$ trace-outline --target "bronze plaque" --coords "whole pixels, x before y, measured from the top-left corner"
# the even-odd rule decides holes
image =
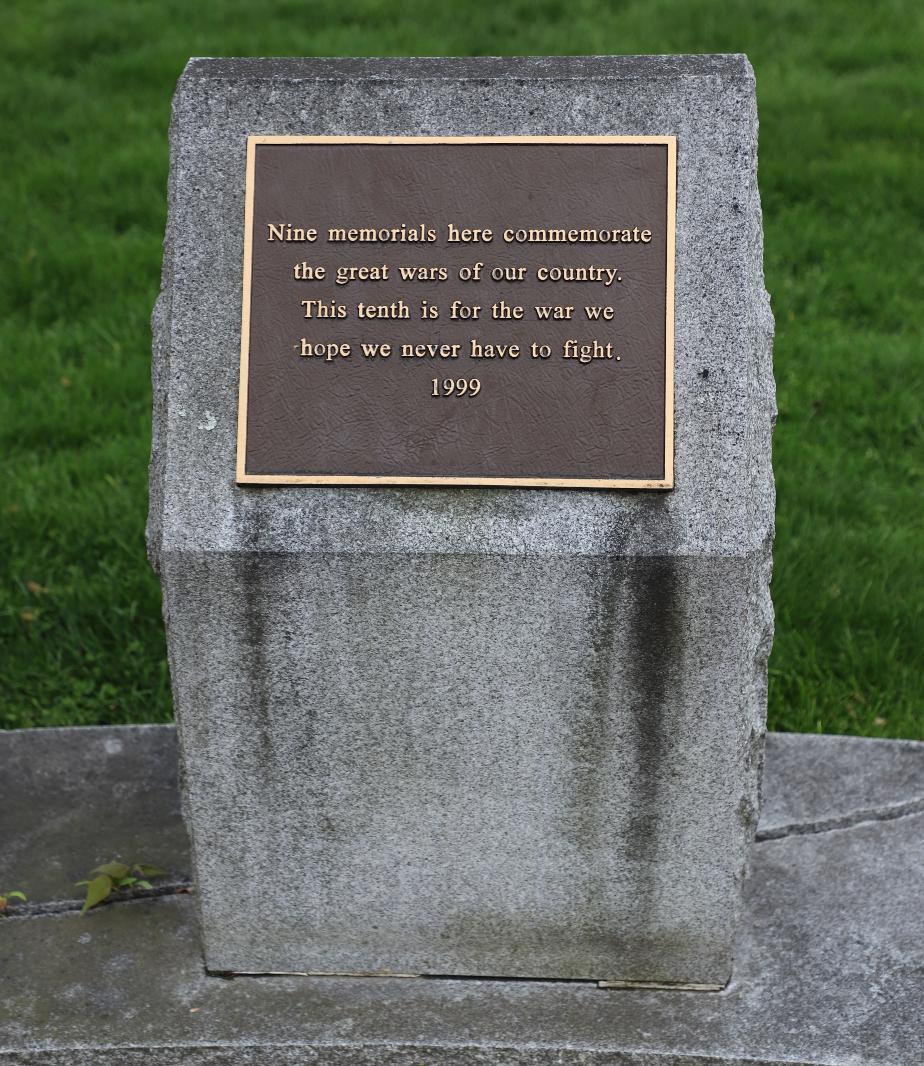
[[[676,146],[674,137],[254,137],[248,139],[237,476],[240,483],[493,485],[602,488],[670,488],[673,483],[673,289]]]

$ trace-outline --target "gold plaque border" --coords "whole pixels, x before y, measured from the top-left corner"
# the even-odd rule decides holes
[[[676,136],[343,136],[253,135],[247,137],[244,234],[244,251],[236,478],[237,484],[294,485],[381,485],[468,486],[615,489],[671,489],[674,485],[674,297],[676,208]],[[257,144],[418,144],[422,143],[471,144],[658,144],[667,146],[667,212],[665,390],[665,477],[659,480],[643,479],[536,478],[511,477],[360,475],[299,475],[250,474],[245,470],[252,265],[252,239],[255,156]]]

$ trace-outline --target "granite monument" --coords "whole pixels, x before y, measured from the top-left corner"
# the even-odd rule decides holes
[[[534,977],[715,989],[726,985],[757,811],[772,617],[769,593],[774,494],[769,452],[773,420],[772,321],[763,282],[754,76],[743,55],[595,58],[190,60],[175,94],[162,292],[154,312],[154,429],[148,547],[162,583],[183,782],[207,968],[218,971]]]

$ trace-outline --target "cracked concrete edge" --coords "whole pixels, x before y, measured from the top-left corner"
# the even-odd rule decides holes
[[[843,830],[873,822],[888,821],[924,812],[924,796],[904,802],[877,807],[858,809],[842,816],[815,821],[797,822],[757,831],[755,842],[759,843],[776,840],[798,835],[806,835]]]
[[[884,820],[913,813],[924,799],[924,742],[908,740],[889,740],[845,736],[772,733],[767,735],[767,770],[764,780],[763,801],[758,829],[758,840],[845,828],[870,820]]]
[[[695,1054],[678,1056],[670,1052],[621,1052],[524,1048],[502,1044],[487,1045],[461,1042],[450,1047],[435,1043],[419,1043],[405,1048],[393,1049],[368,1045],[344,1046],[322,1045],[308,1049],[302,1045],[269,1044],[216,1041],[194,1045],[148,1044],[143,1048],[114,1047],[110,1048],[88,1047],[40,1052],[42,1066],[75,1066],[79,1063],[95,1066],[181,1066],[223,1066],[232,1061],[243,1066],[265,1066],[270,1061],[281,1066],[305,1066],[309,1062],[335,1066],[420,1066],[438,1062],[450,1066],[598,1066],[849,1066],[831,1059],[807,1063],[803,1060]],[[0,1065],[5,1066],[30,1066],[36,1060],[30,1053],[28,1058],[0,1049]]]

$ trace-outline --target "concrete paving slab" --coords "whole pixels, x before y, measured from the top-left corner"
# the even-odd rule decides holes
[[[221,979],[204,973],[193,897],[171,896],[107,906],[81,919],[73,910],[0,921],[0,1063],[18,1066],[80,1066],[85,1063],[243,1066],[314,1063],[410,1066],[497,1063],[579,1066],[922,1066],[924,1057],[924,813],[878,815],[915,799],[916,767],[924,767],[924,744],[807,737],[769,737],[764,792],[772,829],[797,828],[755,845],[732,983],[723,993],[601,989],[583,982],[277,977]],[[41,750],[54,780],[68,777],[68,748],[92,755],[108,732],[121,741],[125,768],[137,765],[147,744],[165,772],[170,730],[50,731],[0,735],[0,768],[4,782],[29,781],[39,791],[20,795],[14,803],[33,828],[67,868],[83,833],[108,845],[123,814],[96,810],[96,833],[62,816],[55,804],[84,792],[61,781],[42,794],[43,774],[21,775],[32,754]],[[181,825],[168,789],[151,790],[163,798],[161,833]],[[9,831],[16,828],[7,810],[0,840],[0,869],[8,870]],[[87,760],[75,757],[75,781],[87,772]],[[803,787],[802,778],[819,774],[819,789]],[[823,829],[822,820],[844,820],[844,828]],[[113,751],[108,771],[118,774],[119,753]],[[151,851],[142,834],[133,843]]]
[[[762,840],[799,831],[810,832],[866,820],[880,820],[924,810],[924,743],[851,737],[778,733],[767,735],[765,772],[758,835]]]
[[[76,896],[73,884],[96,865],[117,857],[167,866],[178,879],[188,879],[190,867],[188,841],[180,810],[176,732],[172,725],[15,730],[0,733],[0,888],[23,890],[32,902],[50,902]]]

